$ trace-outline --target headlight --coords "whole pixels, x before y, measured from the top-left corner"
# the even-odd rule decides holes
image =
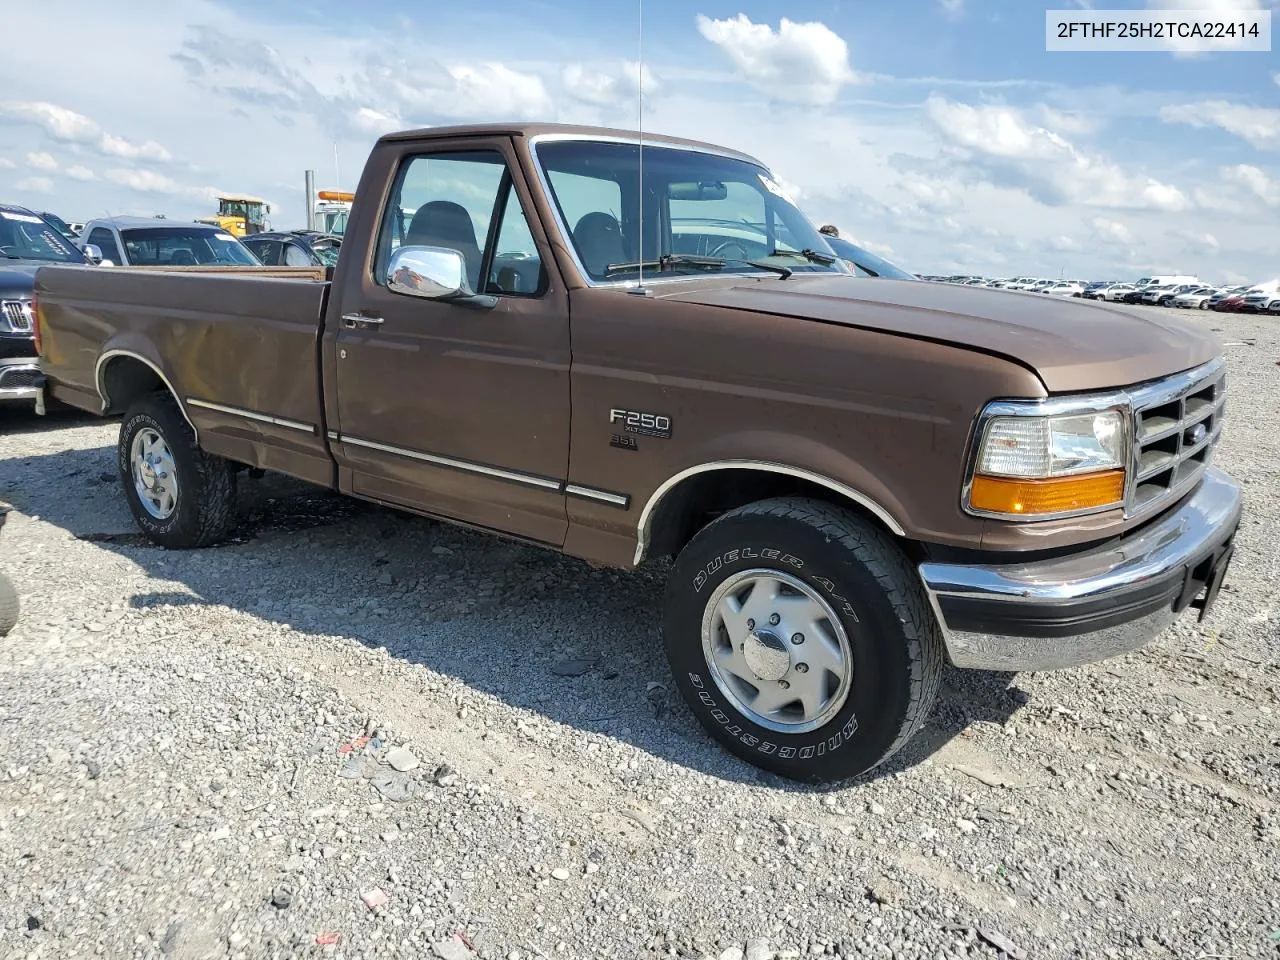
[[[984,418],[964,507],[972,513],[1009,519],[1062,517],[1119,506],[1123,502],[1130,443],[1123,409],[1107,409],[1099,412],[1049,415],[999,413]],[[1017,405],[999,404],[1004,409]]]

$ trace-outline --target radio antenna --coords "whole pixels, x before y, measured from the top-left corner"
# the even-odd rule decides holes
[[[639,174],[638,179],[638,228],[639,232],[638,285],[634,292],[640,295],[646,295],[643,280],[644,203],[644,142],[643,138],[644,108],[643,78],[644,64],[643,43],[644,31],[643,0],[638,0],[638,66],[637,70],[638,110],[638,134],[639,138],[638,155]]]

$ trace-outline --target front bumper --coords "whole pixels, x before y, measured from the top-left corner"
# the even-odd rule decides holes
[[[1187,606],[1199,605],[1203,615],[1216,597],[1229,562],[1241,511],[1241,488],[1226,474],[1209,467],[1197,491],[1179,507],[1135,533],[1081,553],[1033,562],[973,565],[925,563],[918,568],[945,637],[950,659],[956,667],[1011,671],[1052,670],[1080,665],[1140,649],[1160,634]]]
[[[15,400],[34,400],[40,397],[45,379],[39,368],[37,359],[30,357],[18,357],[14,358],[0,359],[0,401]]]

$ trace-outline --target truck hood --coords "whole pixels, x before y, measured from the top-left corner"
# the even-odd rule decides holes
[[[34,275],[39,267],[48,263],[32,261],[13,261],[5,259],[0,261],[0,299],[5,299],[31,296],[34,286]]]
[[[1141,313],[1112,304],[1038,294],[928,282],[857,278],[844,275],[805,276],[797,273],[788,279],[746,279],[693,284],[662,292],[663,299],[833,323],[955,345],[1009,358],[1036,372],[1050,393],[1076,392],[1126,386],[1185,370],[1215,358],[1220,348],[1211,334],[1170,316]]]

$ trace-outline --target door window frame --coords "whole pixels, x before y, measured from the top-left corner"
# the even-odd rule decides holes
[[[501,144],[490,142],[450,144],[437,149],[414,149],[401,152],[394,158],[395,170],[380,211],[368,276],[373,286],[390,293],[385,278],[386,265],[390,258],[393,227],[402,241],[407,226],[401,199],[405,179],[414,161],[459,155],[494,154],[503,167],[481,250],[480,276],[484,289],[475,292],[480,294],[525,299],[535,299],[545,296],[551,290],[550,271],[550,251],[534,226],[536,219],[529,216],[531,206],[521,194],[528,189],[517,182],[512,170],[519,167],[518,161],[507,148],[508,140]],[[489,277],[509,196],[513,189],[539,257],[540,271],[538,288],[531,292],[512,292],[489,289],[491,281]],[[388,216],[393,205],[394,213]]]

